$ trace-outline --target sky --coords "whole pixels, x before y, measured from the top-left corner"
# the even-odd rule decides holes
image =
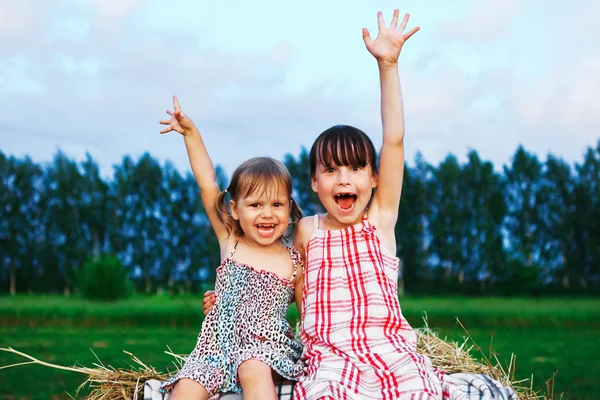
[[[367,26],[374,37],[377,31],[376,12],[382,10],[389,23],[394,7],[411,14],[409,28],[418,25],[421,29],[404,45],[399,64],[405,106],[407,159],[410,164],[418,151],[430,163],[437,164],[451,152],[462,162],[471,148],[498,168],[508,163],[520,144],[543,159],[550,153],[572,163],[581,161],[586,147],[595,146],[600,138],[600,38],[600,2],[593,0],[562,1],[554,0],[404,0],[305,0],[299,3],[276,0],[241,1],[143,0],[0,0],[0,152],[41,162],[50,161],[59,149],[76,160],[83,160],[87,151],[99,164],[104,175],[112,176],[113,167],[127,154],[136,159],[146,152],[163,162],[170,161],[181,171],[190,170],[182,137],[175,132],[160,136],[159,120],[168,117],[164,110],[172,108],[172,95],[177,94],[182,107],[200,129],[212,159],[229,173],[246,158],[266,155],[282,160],[285,154],[298,155],[302,147],[309,148],[318,134],[336,123],[354,125],[369,133],[378,148],[381,144],[377,63],[364,46],[361,29]]]

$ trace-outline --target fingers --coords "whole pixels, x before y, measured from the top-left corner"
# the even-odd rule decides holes
[[[203,311],[204,315],[207,315],[214,307],[214,305],[216,301],[216,296],[213,291],[208,291],[204,293],[203,306]]]
[[[177,96],[174,95],[173,97],[173,101],[174,107],[175,112],[181,112],[181,108],[178,101]]]
[[[418,27],[416,27],[412,29],[408,33],[404,34],[404,38],[405,42],[407,40],[418,31],[420,30],[420,27],[416,26]]]
[[[164,134],[169,132],[173,130],[173,128],[171,125],[171,120],[161,120],[158,122],[162,125],[168,125],[168,127],[160,131],[160,134]],[[173,114],[168,110],[167,109],[167,113],[171,115]]]
[[[394,11],[392,20],[390,24],[390,29],[396,30],[398,22],[399,12],[398,8],[397,10],[396,8]]]
[[[363,28],[362,32],[363,34],[363,39],[365,43],[365,44],[368,48],[372,43],[373,41],[367,28]]]
[[[203,301],[203,309],[205,310],[209,308],[210,307],[214,306],[215,302],[216,302],[216,298],[212,297],[213,298],[205,298]]]
[[[403,32],[407,25],[410,17],[409,13],[405,14],[403,19],[398,29],[401,32]]]
[[[377,14],[378,22],[378,27],[379,31],[383,31],[385,28],[385,24],[383,16],[383,13],[380,11],[379,10]]]

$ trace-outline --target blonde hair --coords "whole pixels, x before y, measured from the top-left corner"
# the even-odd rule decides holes
[[[228,232],[238,236],[243,236],[243,232],[239,223],[231,214],[226,198],[228,193],[231,197],[231,200],[235,202],[252,194],[258,192],[261,194],[268,190],[278,191],[284,189],[290,201],[290,212],[291,222],[289,226],[288,232],[284,235],[284,239],[288,239],[295,229],[296,224],[303,216],[302,211],[292,197],[292,178],[288,170],[283,163],[268,157],[256,157],[248,160],[243,163],[234,171],[229,185],[226,190],[221,192],[216,200],[218,217],[225,226]]]

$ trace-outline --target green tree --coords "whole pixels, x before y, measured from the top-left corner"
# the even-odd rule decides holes
[[[573,257],[574,253],[571,244],[574,233],[573,214],[577,212],[575,208],[574,197],[574,186],[575,182],[569,165],[562,160],[550,155],[545,163],[541,181],[540,194],[540,203],[539,207],[543,229],[540,229],[539,234],[542,235],[541,262],[543,269],[543,280],[548,281],[558,281],[568,288],[573,278],[573,270],[576,266],[577,261]]]
[[[427,180],[432,168],[423,159],[421,154],[417,154],[415,168],[405,167],[402,194],[395,231],[397,246],[397,254],[400,259],[400,269],[401,279],[399,283],[400,294],[404,293],[404,288],[413,293],[420,290],[424,282],[428,279],[426,259],[426,245],[427,223],[429,208],[427,197]]]
[[[599,286],[600,274],[600,139],[595,148],[589,147],[586,152],[582,163],[576,165],[577,175],[577,182],[575,186],[575,207],[578,213],[573,217],[574,229],[574,244],[576,251],[576,261],[577,270],[571,270],[572,276],[569,282],[580,287],[588,288],[592,285]]]
[[[524,290],[528,290],[539,285],[540,281],[541,255],[543,231],[540,203],[540,193],[541,187],[542,165],[536,156],[529,153],[521,145],[514,155],[512,165],[504,168],[506,179],[506,186],[505,195],[508,211],[506,222],[506,227],[508,234],[511,261],[507,279],[512,281],[512,290],[518,290],[518,284]],[[520,270],[525,267],[528,270]]]
[[[85,184],[84,178],[80,171],[77,163],[69,158],[62,152],[58,152],[46,170],[45,176],[47,188],[47,207],[45,211],[45,225],[47,232],[46,238],[49,256],[53,257],[53,263],[44,264],[46,268],[57,268],[64,294],[69,296],[76,282],[76,274],[78,267],[84,263],[88,253],[87,243],[82,222],[82,208]],[[55,271],[45,271],[51,274]]]
[[[96,161],[92,158],[90,154],[86,154],[86,159],[81,163],[82,175],[82,179],[81,217],[88,249],[90,249],[94,256],[98,257],[101,252],[107,250],[108,244],[108,233],[112,226],[112,220],[109,215],[109,185],[101,178],[99,167]]]
[[[506,205],[502,194],[503,184],[501,178],[494,170],[492,163],[482,161],[475,150],[468,153],[468,161],[464,166],[461,173],[463,210],[463,223],[461,229],[462,245],[461,243],[462,259],[466,262],[465,269],[468,279],[472,281],[480,281],[483,288],[491,283],[492,274],[498,273],[505,268],[505,256],[502,239],[502,227],[506,212]]]
[[[3,207],[2,230],[5,234],[0,234],[2,246],[2,257],[8,265],[9,275],[9,291],[13,296],[17,290],[17,282],[21,281],[28,291],[32,291],[32,281],[39,273],[38,247],[40,243],[40,239],[37,233],[40,229],[41,219],[39,203],[40,199],[41,168],[27,157],[23,159],[18,159],[11,157],[7,159],[2,155],[0,159],[0,169],[2,176],[2,201]]]
[[[132,224],[128,228],[134,230],[129,232],[129,250],[132,260],[132,265],[140,271],[144,284],[144,290],[147,295],[152,291],[153,278],[159,274],[160,268],[160,256],[163,245],[160,239],[162,214],[161,207],[166,197],[162,185],[162,168],[156,160],[146,153],[140,158],[128,177],[129,180],[127,202],[130,202],[132,213]]]
[[[462,282],[464,275],[464,262],[461,248],[462,242],[462,227],[464,219],[464,192],[461,182],[461,168],[457,160],[453,155],[449,155],[434,171],[428,190],[430,197],[430,213],[429,228],[431,236],[431,248],[437,259],[437,266],[443,268],[447,280],[455,278]]]

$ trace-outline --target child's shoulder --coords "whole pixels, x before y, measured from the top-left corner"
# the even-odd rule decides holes
[[[300,219],[298,223],[298,227],[301,228],[302,226],[305,230],[308,225],[313,226],[314,226],[314,221],[317,216],[315,215],[311,215],[309,216],[305,216]]]
[[[312,215],[310,216],[306,216],[301,219],[298,223],[297,232],[300,236],[308,235],[310,236],[316,227],[316,223],[318,216],[316,215]]]
[[[307,242],[312,234],[315,228],[315,216],[306,216],[299,220],[297,226],[294,239],[294,246],[302,252],[305,250]]]

